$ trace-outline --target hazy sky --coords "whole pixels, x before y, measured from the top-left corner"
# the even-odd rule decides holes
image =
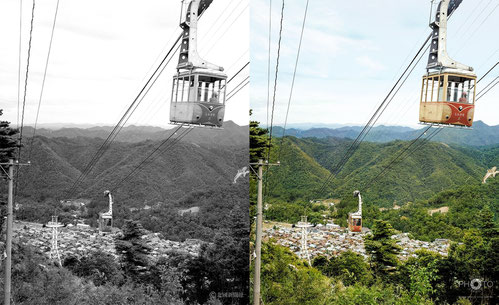
[[[430,33],[428,25],[430,1],[408,0],[397,2],[385,0],[357,1],[311,0],[288,123],[314,122],[318,123],[365,124],[401,73]],[[475,68],[476,73],[480,78],[499,58],[499,40],[496,35],[499,24],[499,2],[495,0],[467,0],[462,3],[449,22],[448,51],[451,58]],[[251,57],[252,65],[251,106],[254,114],[253,119],[266,123],[269,1],[252,0],[251,23]],[[284,17],[281,55],[274,122],[278,124],[284,122],[285,110],[288,98],[306,0],[286,1]],[[426,53],[423,58],[393,101],[379,120],[379,124],[417,126],[421,77],[425,72],[427,57]],[[475,120],[481,120],[490,125],[499,125],[499,85],[476,103]],[[272,80],[274,76],[281,6],[282,0],[272,0]],[[478,91],[499,75],[498,67],[476,87]]]
[[[109,0],[105,1],[95,0],[78,1],[72,0],[60,0],[59,10],[40,114],[39,123],[66,123],[115,125],[119,119],[138,93],[153,70],[181,32],[179,21],[181,0]],[[201,18],[199,26],[199,52],[202,58],[225,68],[229,78],[249,60],[249,0],[216,0]],[[4,109],[3,119],[10,120],[15,127],[17,121],[18,81],[19,0],[2,0],[0,5],[0,108]],[[26,125],[34,122],[41,86],[56,0],[36,1],[33,37],[25,116]],[[178,58],[177,53],[130,120],[128,124],[166,126],[169,121],[169,108],[171,84]],[[226,104],[225,120],[232,120],[239,124],[248,124],[249,91],[248,86]],[[32,1],[24,0],[22,19],[22,85],[24,81]],[[250,73],[247,69],[227,87],[229,91]]]

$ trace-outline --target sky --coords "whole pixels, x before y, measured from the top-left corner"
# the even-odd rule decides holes
[[[408,0],[397,2],[385,0],[357,1],[311,0],[309,7],[288,120],[289,125],[302,123],[364,125],[375,111],[431,31],[428,25],[430,10],[430,1]],[[499,2],[495,0],[463,1],[448,23],[448,52],[451,58],[473,67],[479,78],[499,60],[499,41],[496,37],[499,26]],[[253,110],[252,119],[267,125],[267,100],[272,103],[281,8],[282,0],[271,0],[271,75],[270,98],[267,99],[268,77],[269,1],[251,0],[251,100],[250,105]],[[278,79],[276,89],[274,124],[280,126],[284,123],[306,1],[285,1]],[[408,79],[379,120],[377,125],[400,125],[418,127],[419,104],[421,77],[426,71],[427,53]],[[475,120],[481,120],[490,125],[499,125],[499,85],[476,103]],[[499,75],[499,66],[477,85],[477,92]]]
[[[78,1],[74,0],[64,0],[60,2],[38,123],[42,125],[60,123],[66,124],[115,125],[119,120],[180,33],[179,21],[181,0],[109,0],[105,1],[95,0]],[[210,62],[224,67],[229,78],[249,61],[249,0],[215,0],[201,18],[199,24],[199,55]],[[0,109],[4,109],[2,119],[17,125],[20,21],[20,0],[2,0],[0,4]],[[45,0],[35,2],[35,12],[25,109],[25,125],[32,125],[35,121],[52,26],[57,0]],[[169,108],[172,78],[176,71],[178,53],[173,58],[149,93],[130,119],[127,125],[148,125],[169,127]],[[248,125],[249,85],[227,102],[224,120],[231,120],[240,125]],[[32,5],[32,0],[22,0],[21,61],[21,81],[20,100],[22,106]],[[248,67],[228,85],[227,92],[249,75]]]

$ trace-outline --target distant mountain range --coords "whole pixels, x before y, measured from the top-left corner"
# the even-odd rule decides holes
[[[202,143],[217,143],[221,145],[248,143],[247,139],[249,131],[248,126],[240,126],[231,121],[225,121],[222,129],[196,127],[196,132],[190,133],[189,138],[193,143],[201,144]],[[36,135],[51,138],[75,138],[82,137],[106,139],[114,127],[112,126],[94,126],[88,128],[66,127],[58,128],[54,129],[50,128],[37,128]],[[178,127],[173,125],[171,129],[165,129],[160,127],[146,126],[136,126],[133,125],[122,128],[116,139],[117,142],[123,142],[136,143],[148,140],[156,141],[165,139]],[[28,126],[24,128],[24,134],[30,136],[33,132],[33,127]],[[59,126],[59,124],[54,124],[54,126]]]
[[[475,121],[472,129],[455,128],[447,127],[431,140],[451,144],[458,144],[475,146],[479,146],[499,144],[499,125],[494,126],[490,126],[480,121]],[[322,127],[315,127],[306,129],[300,128],[286,128],[286,135],[302,138],[312,137],[319,138],[335,137],[340,138],[355,139],[364,127],[361,126],[349,126],[345,127],[332,128]],[[396,140],[410,140],[418,136],[425,127],[418,129],[400,126],[382,126],[373,127],[364,141],[375,142],[380,142],[384,143]],[[280,126],[275,126],[272,133],[277,137],[281,137],[284,129]]]
[[[232,122],[226,122],[223,129],[196,128],[169,150],[162,152],[166,145],[159,151],[158,157],[147,162],[142,166],[143,170],[137,171],[115,190],[116,201],[129,207],[141,207],[159,202],[177,203],[194,192],[216,189],[221,185],[230,185],[238,170],[248,164],[248,126],[239,126]],[[32,165],[20,171],[18,197],[37,201],[69,199],[68,191],[110,132],[112,127],[93,127],[88,129],[72,128],[65,128],[57,130],[39,129],[35,138],[31,159]],[[128,174],[173,131],[155,127],[142,127],[130,126],[123,129],[107,151],[97,163],[86,179],[77,187],[76,198],[96,199],[102,207],[106,207],[106,200],[103,195],[104,190],[111,189]],[[29,146],[22,150],[22,160],[27,160]],[[31,139],[25,138],[24,145],[29,145]],[[32,131],[26,128],[25,134],[30,135]]]

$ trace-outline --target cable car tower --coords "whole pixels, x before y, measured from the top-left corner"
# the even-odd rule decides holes
[[[473,68],[460,63],[450,58],[447,52],[447,24],[448,18],[457,8],[461,4],[462,0],[441,0],[437,8],[435,20],[431,21],[430,26],[432,30],[429,56],[427,66],[427,73],[423,76],[421,93],[419,119],[420,123],[435,125],[467,127],[471,127],[473,122],[476,85],[476,76],[473,72]]]
[[[184,7],[184,0],[182,4],[180,26],[183,30],[177,72],[173,79],[170,113],[170,121],[175,124],[184,124],[214,127],[221,127],[223,123],[225,106],[226,81],[227,75],[222,72],[224,68],[208,62],[200,57],[197,51],[198,40],[197,33],[199,16],[209,7],[213,0],[190,0],[188,5]]]
[[[99,231],[100,233],[105,232],[109,232],[112,230],[113,224],[113,211],[112,213],[113,205],[113,200],[111,192],[107,189],[104,193],[109,199],[109,207],[107,212],[105,212],[99,213]]]
[[[353,232],[361,232],[362,230],[362,200],[361,196],[360,191],[357,190],[353,192],[354,197],[358,197],[359,200],[358,205],[358,209],[356,212],[348,214],[348,226],[350,231]]]
[[[51,260],[55,260],[58,264],[60,266],[62,266],[61,261],[60,254],[58,248],[58,228],[65,226],[62,223],[58,222],[58,216],[51,216],[51,221],[47,223],[46,227],[51,228],[52,230],[52,234],[51,247],[50,254],[49,256]]]
[[[300,221],[295,225],[297,228],[301,228],[301,245],[300,250],[299,257],[308,261],[309,265],[311,265],[310,256],[308,250],[307,241],[308,233],[307,229],[313,226],[312,224],[307,221],[307,216],[301,216],[301,221]]]

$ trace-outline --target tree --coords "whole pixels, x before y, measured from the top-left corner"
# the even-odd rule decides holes
[[[259,122],[255,121],[250,121],[250,163],[258,162],[258,160],[263,158],[265,153],[267,141],[267,134],[268,130],[259,127]],[[251,116],[251,109],[250,114]]]
[[[4,121],[0,121],[0,162],[6,162],[14,156],[15,151],[18,146],[17,141],[14,137],[18,132],[17,129],[10,128],[10,122]],[[3,110],[0,108],[0,117],[3,113]]]
[[[146,242],[142,238],[145,232],[142,226],[138,221],[126,220],[122,230],[123,231],[122,236],[117,237],[115,241],[115,247],[116,251],[121,257],[125,274],[131,277],[138,282],[142,282],[147,275],[150,265],[148,255],[152,249],[144,243]]]
[[[400,251],[400,247],[396,244],[396,240],[391,238],[391,237],[395,232],[391,225],[387,221],[376,220],[372,228],[372,233],[364,237],[365,246],[366,252],[369,256],[371,267],[375,276],[381,276],[385,279],[395,270],[399,263],[398,260],[397,255]]]

